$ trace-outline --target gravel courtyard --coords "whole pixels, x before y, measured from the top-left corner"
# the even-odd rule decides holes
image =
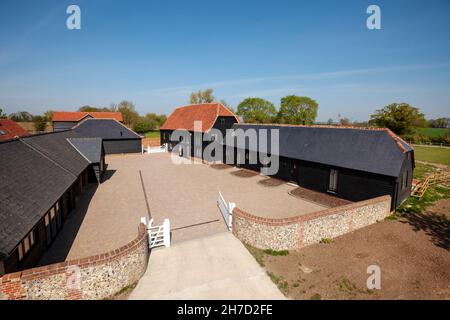
[[[97,187],[91,186],[79,203],[77,213],[71,216],[50,250],[42,259],[41,264],[89,256],[114,249],[134,239],[137,233],[137,227],[141,217],[148,217],[146,198],[148,202],[150,211],[156,225],[160,225],[165,218],[169,218],[171,222],[172,240],[175,243],[227,231],[217,205],[218,192],[221,191],[226,201],[235,202],[239,208],[256,215],[272,217],[288,217],[323,210],[325,206],[300,199],[288,194],[296,187],[285,184],[270,187],[257,183],[266,177],[259,176],[241,177],[231,174],[237,168],[216,169],[204,164],[174,164],[169,153],[154,154],[111,155],[106,157],[107,169],[105,181]]]
[[[238,207],[256,215],[271,217],[288,217],[313,212],[324,209],[325,207],[315,203],[302,200],[292,196],[288,192],[296,188],[285,184],[274,187],[266,187],[257,182],[266,178],[259,175],[251,177],[238,177],[230,173],[239,169],[231,167],[227,169],[214,169],[207,165],[198,163],[181,164],[177,165],[171,161],[171,155],[166,153],[122,158],[117,157],[109,159],[110,164],[119,170],[141,170],[147,193],[151,212],[157,225],[165,218],[170,218],[172,224],[173,238],[175,242],[194,238],[200,236],[226,230],[225,226],[217,206],[217,198],[220,190],[226,201],[235,202]]]

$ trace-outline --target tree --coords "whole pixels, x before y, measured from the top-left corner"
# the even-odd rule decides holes
[[[397,134],[408,134],[413,132],[413,128],[416,127],[422,123],[422,125],[426,121],[423,113],[421,113],[419,109],[415,107],[413,107],[406,103],[393,103],[388,105],[381,109],[376,110],[375,114],[372,114],[370,119],[369,124],[388,128]]]
[[[150,131],[157,130],[166,120],[166,116],[164,115],[158,115],[154,113],[148,113],[143,117],[139,117],[139,119],[133,128],[136,132],[140,133],[144,133]]]
[[[285,97],[281,99],[281,103],[280,108],[278,115],[278,120],[280,123],[293,124],[313,124],[317,116],[318,107],[318,103],[314,100],[308,97],[304,97],[292,95]]]
[[[270,122],[274,120],[276,116],[276,109],[274,105],[270,102],[261,98],[246,98],[238,105],[237,110],[237,114],[243,117],[245,122],[254,123],[266,123]]]
[[[52,121],[53,115],[54,110],[53,112],[53,110],[49,110],[43,113],[45,114],[43,116],[47,122],[48,122]]]
[[[7,117],[6,113],[4,113],[3,108],[0,107],[0,119],[6,119]]]
[[[32,115],[28,112],[24,111],[20,111],[20,112],[13,113],[9,115],[9,118],[14,121],[17,122],[33,122],[33,115]]]
[[[42,116],[35,116],[33,120],[34,120],[34,125],[35,131],[40,132],[44,132],[46,128],[47,122],[46,118]]]
[[[329,118],[327,122],[328,125],[333,125],[334,122],[332,118]]]
[[[123,120],[124,124],[132,128],[133,128],[135,124],[139,121],[139,114],[136,112],[134,104],[132,102],[125,100],[124,100],[119,103],[117,107],[117,111],[122,113]]]
[[[349,126],[351,123],[352,122],[348,119],[350,118],[345,117],[341,117],[339,120],[339,124],[342,126]]]
[[[215,98],[213,94],[213,89],[207,89],[203,91],[200,90],[197,92],[192,93],[190,96],[190,103],[192,104],[211,103],[215,101]]]
[[[450,128],[450,118],[439,118],[437,119],[432,119],[428,121],[430,127],[433,128]]]

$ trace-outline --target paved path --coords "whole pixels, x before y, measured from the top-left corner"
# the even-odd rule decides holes
[[[146,273],[131,294],[129,299],[262,299],[286,299],[239,240],[230,233],[224,232],[210,236],[183,242],[168,248],[159,249],[152,252]]]

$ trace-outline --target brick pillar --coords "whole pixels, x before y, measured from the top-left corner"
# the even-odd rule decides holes
[[[17,273],[8,274],[0,278],[0,300],[19,300],[26,299],[27,295],[25,290],[22,286],[21,277],[21,273],[19,272]]]

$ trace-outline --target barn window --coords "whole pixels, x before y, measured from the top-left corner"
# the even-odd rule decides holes
[[[36,229],[35,229],[29,233],[22,241],[17,248],[18,255],[19,261],[23,260],[24,258],[34,245],[35,245],[36,241]]]
[[[335,192],[337,191],[338,175],[338,170],[334,169],[330,169],[329,186],[328,191]]]

